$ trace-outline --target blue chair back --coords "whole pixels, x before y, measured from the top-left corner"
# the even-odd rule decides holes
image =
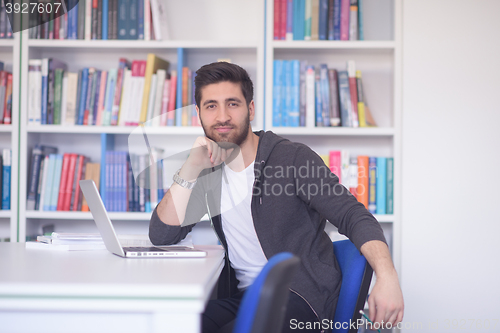
[[[283,252],[271,257],[251,286],[247,290],[244,295],[239,308],[233,333],[259,333],[280,332],[283,324],[289,293],[289,289],[293,276],[299,265],[300,259],[287,252]]]
[[[342,279],[340,292],[334,317],[334,327],[333,332],[340,333],[354,333],[358,330],[354,328],[350,329],[350,322],[357,322],[361,317],[359,310],[363,309],[368,293],[373,271],[363,255],[361,255],[353,243],[349,240],[333,241],[334,252],[342,274]]]

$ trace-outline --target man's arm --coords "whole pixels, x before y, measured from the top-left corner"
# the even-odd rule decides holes
[[[402,320],[404,312],[404,304],[403,297],[399,283],[398,276],[393,264],[387,245],[381,241],[373,240],[363,244],[360,249],[363,254],[374,271],[376,276],[376,282],[368,300],[369,310],[369,317],[375,323],[383,323],[386,328],[387,323],[391,323],[393,327]]]

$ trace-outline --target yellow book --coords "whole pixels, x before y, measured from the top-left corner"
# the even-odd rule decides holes
[[[151,78],[154,73],[159,69],[163,69],[168,71],[169,66],[169,62],[163,59],[158,57],[154,54],[150,53],[147,58],[145,74],[144,79],[144,88],[142,98],[141,110],[140,117],[140,122],[146,122],[147,118],[147,113],[151,82]]]
[[[358,98],[358,104],[357,102],[358,110],[358,119],[360,127],[372,127],[377,126],[366,103],[363,89],[362,84],[362,75],[360,70],[356,70],[356,79]]]
[[[329,154],[322,154],[324,155],[320,155],[320,156],[323,160],[325,164],[329,169],[330,167],[330,163]]]

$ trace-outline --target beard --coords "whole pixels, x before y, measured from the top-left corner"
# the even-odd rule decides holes
[[[200,116],[200,122],[205,133],[206,137],[215,142],[222,148],[228,149],[235,145],[239,146],[246,141],[249,132],[250,124],[249,115],[250,117],[249,110],[248,111],[247,116],[242,124],[236,125],[229,122],[223,123],[217,123],[210,127],[209,128],[203,124]],[[232,127],[233,129],[228,133],[218,133],[216,130],[217,127]]]

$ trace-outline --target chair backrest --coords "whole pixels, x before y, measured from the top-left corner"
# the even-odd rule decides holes
[[[255,280],[245,293],[241,302],[233,331],[233,333],[257,333],[280,332],[283,324],[289,293],[289,287],[300,262],[299,258],[287,252],[283,252],[272,257],[264,267]]]
[[[361,255],[353,243],[349,240],[333,241],[334,252],[342,274],[342,279],[340,292],[334,317],[334,327],[333,332],[342,333],[353,333],[357,332],[357,328],[351,328],[350,322],[357,322],[361,317],[359,310],[363,309],[368,293],[373,271],[363,255]]]

